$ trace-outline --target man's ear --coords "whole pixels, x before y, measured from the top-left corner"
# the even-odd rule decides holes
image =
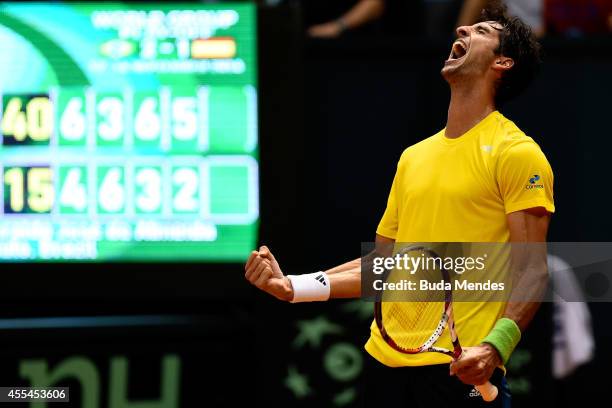
[[[512,58],[506,57],[502,55],[498,55],[495,59],[492,67],[493,69],[502,71],[506,71],[512,68],[514,64],[514,60]]]

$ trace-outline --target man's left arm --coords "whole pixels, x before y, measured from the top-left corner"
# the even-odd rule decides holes
[[[536,207],[507,214],[507,220],[512,248],[512,259],[514,271],[518,271],[518,287],[514,289],[503,315],[493,331],[479,346],[466,348],[464,356],[459,360],[451,363],[450,371],[451,375],[457,375],[461,381],[467,384],[484,384],[491,376],[495,368],[506,362],[512,350],[520,338],[520,333],[527,328],[540,305],[539,299],[545,288],[548,277],[545,245],[532,244],[538,242],[545,243],[550,218],[550,214],[544,207]],[[492,343],[498,343],[499,351]],[[490,336],[491,343],[486,342]],[[493,333],[497,328],[497,334]]]

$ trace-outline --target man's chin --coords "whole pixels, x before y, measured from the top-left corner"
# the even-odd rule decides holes
[[[449,65],[444,65],[446,66],[443,66],[440,72],[443,77],[448,81],[456,74],[458,70],[457,67]]]

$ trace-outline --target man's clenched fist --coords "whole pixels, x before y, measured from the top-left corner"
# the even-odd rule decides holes
[[[282,272],[276,260],[270,251],[266,246],[261,246],[258,252],[253,250],[245,265],[245,278],[252,284],[258,288],[281,300],[290,301],[293,299],[293,289],[290,281]]]

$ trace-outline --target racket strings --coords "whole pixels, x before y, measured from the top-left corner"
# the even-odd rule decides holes
[[[421,347],[432,335],[438,327],[442,317],[444,308],[444,302],[393,302],[382,304],[382,310],[383,324],[387,333],[394,341],[398,346],[408,349],[413,349]]]
[[[421,282],[438,283],[442,280],[442,272],[434,263],[432,268],[419,268],[415,271],[410,271],[399,269],[392,270],[385,281],[394,283],[412,281],[416,290],[403,291],[391,290],[383,292],[381,307],[382,321],[386,332],[397,345],[405,349],[417,349],[424,345],[431,337],[439,326],[442,318],[445,306],[444,297],[444,291],[421,289]],[[408,256],[422,258],[427,254],[420,251],[409,251]]]

